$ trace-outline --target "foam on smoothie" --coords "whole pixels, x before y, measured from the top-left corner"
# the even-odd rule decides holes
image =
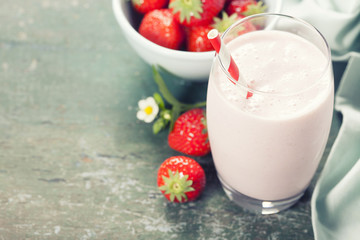
[[[265,99],[262,94],[255,94],[252,98],[247,101],[243,101],[243,92],[237,88],[226,78],[222,77],[220,82],[218,83],[223,96],[246,111],[251,112],[255,112],[261,116],[274,116],[274,111],[283,116],[292,114],[313,106],[313,104],[308,103],[320,98],[324,98],[327,93],[321,90],[327,86],[329,76],[324,76],[324,70],[327,64],[326,58],[322,52],[306,40],[294,34],[278,31],[256,31],[244,35],[229,43],[228,45],[233,57],[237,64],[245,82],[250,89],[264,93],[266,97]],[[274,94],[282,95],[282,98],[268,96]],[[289,96],[284,103],[285,95]],[[302,92],[307,90],[305,97]]]

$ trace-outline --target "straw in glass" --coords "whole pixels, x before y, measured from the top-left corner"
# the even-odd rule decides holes
[[[235,81],[238,82],[239,80],[244,81],[242,77],[240,75],[239,70],[234,60],[226,46],[223,42],[218,31],[216,29],[212,29],[208,34],[207,36],[210,42],[215,50],[219,56],[223,65],[228,72]],[[248,92],[246,98],[248,98],[252,96],[252,92]]]

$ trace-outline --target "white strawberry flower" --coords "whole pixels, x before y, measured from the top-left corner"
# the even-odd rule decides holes
[[[148,98],[140,100],[138,103],[139,110],[136,115],[138,119],[148,123],[152,122],[156,117],[159,111],[159,107],[154,98],[152,97],[148,97]]]

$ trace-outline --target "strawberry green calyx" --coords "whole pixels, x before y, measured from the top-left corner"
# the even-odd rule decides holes
[[[201,18],[201,14],[203,11],[202,4],[201,0],[175,0],[169,4],[169,8],[173,9],[173,13],[175,14],[175,13],[179,12],[180,16],[180,22],[184,22],[184,20],[185,20],[190,23],[190,19],[193,15],[193,17],[199,19]]]
[[[174,175],[171,170],[168,171],[169,177],[162,176],[162,177],[164,181],[164,185],[160,186],[159,189],[164,192],[165,195],[170,194],[169,198],[172,203],[176,198],[179,202],[187,201],[187,199],[186,192],[195,191],[195,189],[190,185],[194,184],[192,180],[187,180],[189,176],[180,174],[177,170]]]
[[[266,11],[267,7],[262,1],[260,1],[256,4],[254,4],[248,5],[247,10],[243,12],[244,17],[245,16],[248,16],[256,14],[263,13]]]
[[[214,18],[214,22],[212,25],[212,27],[216,29],[221,33],[226,32],[224,31],[228,28],[239,19],[239,16],[235,13],[233,13],[230,17],[224,10],[222,13],[222,17],[221,19],[217,17]]]

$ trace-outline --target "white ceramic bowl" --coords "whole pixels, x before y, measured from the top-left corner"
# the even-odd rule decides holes
[[[132,47],[144,61],[151,65],[160,65],[168,71],[175,75],[188,80],[195,81],[207,81],[209,76],[212,62],[215,55],[215,51],[205,52],[191,52],[169,49],[158,45],[141,36],[134,27],[135,25],[134,19],[131,15],[133,11],[131,9],[131,2],[128,0],[112,0],[113,10],[118,23],[120,26],[127,40]],[[282,0],[264,0],[264,1],[268,7],[268,12],[274,12],[279,13],[282,5]]]

